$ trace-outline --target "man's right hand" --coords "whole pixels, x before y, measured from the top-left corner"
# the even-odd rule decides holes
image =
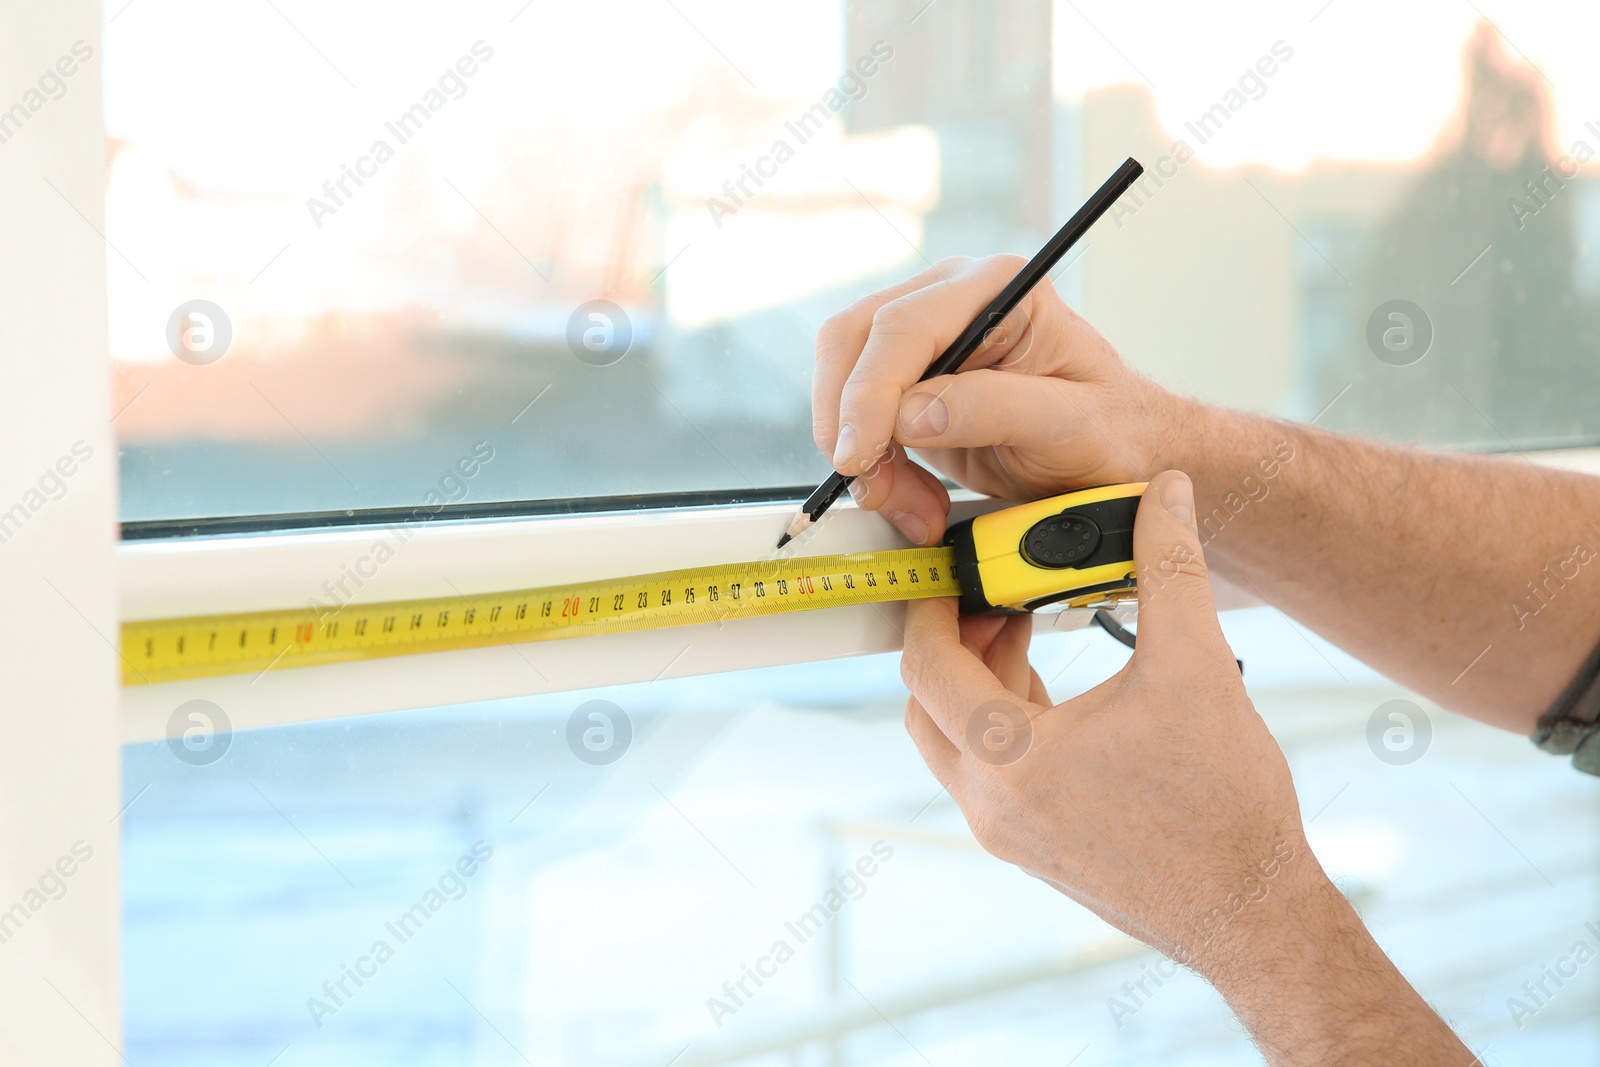
[[[1047,278],[1034,289],[958,373],[918,382],[928,367],[1025,264],[1021,256],[1001,255],[980,259],[950,258],[902,283],[863,298],[825,322],[819,332],[813,392],[814,438],[839,473],[858,475],[851,492],[862,507],[882,512],[915,544],[934,544],[943,536],[948,497],[938,479],[893,445],[917,448],[930,465],[962,485],[988,495],[1015,501],[1030,500],[1084,486],[1145,479],[1162,464],[1159,439],[1181,415],[1181,401],[1130,370],[1103,336],[1065,304]]]
[[[1193,481],[1199,531],[1211,568],[1399,683],[1457,710],[1526,736],[1582,666],[1600,634],[1600,601],[1592,583],[1600,525],[1600,478],[1516,459],[1401,448],[1217,407],[1167,392],[1125,365],[1109,342],[1065,304],[1047,281],[1036,287],[959,373],[919,383],[919,376],[1022,267],[1019,256],[978,260],[953,259],[858,302],[827,321],[819,332],[813,392],[814,438],[842,474],[860,475],[851,487],[861,506],[884,514],[915,544],[936,544],[943,536],[949,497],[936,475],[911,461],[904,448],[961,485],[1004,500],[1027,501],[1090,485],[1145,480],[1164,468],[1183,470]],[[1289,353],[1239,353],[1245,361],[1289,360]],[[1326,398],[1347,405],[1364,403],[1356,391]],[[1485,522],[1484,515],[1516,514],[1516,523]],[[1159,294],[1151,294],[1151,314],[1163,314]],[[1453,393],[1440,404],[1473,403]]]

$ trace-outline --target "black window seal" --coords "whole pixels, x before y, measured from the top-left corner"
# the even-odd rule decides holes
[[[345,528],[388,527],[439,522],[452,523],[614,513],[647,510],[697,509],[802,501],[814,486],[800,486],[624,495],[565,499],[497,501],[447,504],[439,507],[421,505],[314,512],[128,521],[121,524],[121,541],[132,542],[272,534],[289,534]]]

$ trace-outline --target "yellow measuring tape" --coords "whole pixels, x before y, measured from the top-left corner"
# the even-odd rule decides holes
[[[745,562],[499,593],[395,601],[326,611],[304,608],[123,623],[122,634],[123,684],[136,685],[402,655],[714,622],[818,608],[958,595],[964,614],[1032,612],[1046,606],[1084,608],[1128,603],[1136,594],[1131,535],[1144,482],[1083,489],[955,522],[947,531],[947,546]]]
[[[122,627],[123,685],[137,685],[430,652],[723,621],[824,607],[960,595],[953,548],[935,547],[739,563],[508,592],[352,605],[327,613],[305,608],[124,623]]]

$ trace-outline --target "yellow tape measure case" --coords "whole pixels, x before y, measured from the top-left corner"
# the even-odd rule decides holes
[[[1133,555],[1133,529],[1138,505],[1147,483],[1126,483],[1076,491],[985,514],[949,527],[944,543],[953,549],[963,614],[1022,614],[1050,605],[1073,607],[1133,599],[1136,588]]]

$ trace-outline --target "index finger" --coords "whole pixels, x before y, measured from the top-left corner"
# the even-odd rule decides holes
[[[974,652],[961,643],[957,602],[953,597],[907,601],[901,674],[906,685],[947,738],[964,756],[970,749],[968,731],[971,720],[983,707],[999,701],[1029,712],[1031,705],[1007,688]]]
[[[884,303],[874,314],[866,341],[840,390],[837,441],[832,459],[838,472],[851,475],[869,465],[876,452],[893,438],[903,394],[926,374],[934,360],[970,326],[975,318],[1016,275],[1025,262],[1019,256],[999,255],[970,263],[958,273]],[[1000,331],[998,343],[1003,347],[1013,342],[1009,332]],[[1023,299],[1030,304],[1037,289]]]
[[[812,393],[813,433],[815,442],[825,455],[833,456],[837,440],[840,395],[867,341],[877,311],[890,302],[942,279],[951,269],[946,265],[935,265],[902,282],[864,297],[827,319],[817,332]]]

